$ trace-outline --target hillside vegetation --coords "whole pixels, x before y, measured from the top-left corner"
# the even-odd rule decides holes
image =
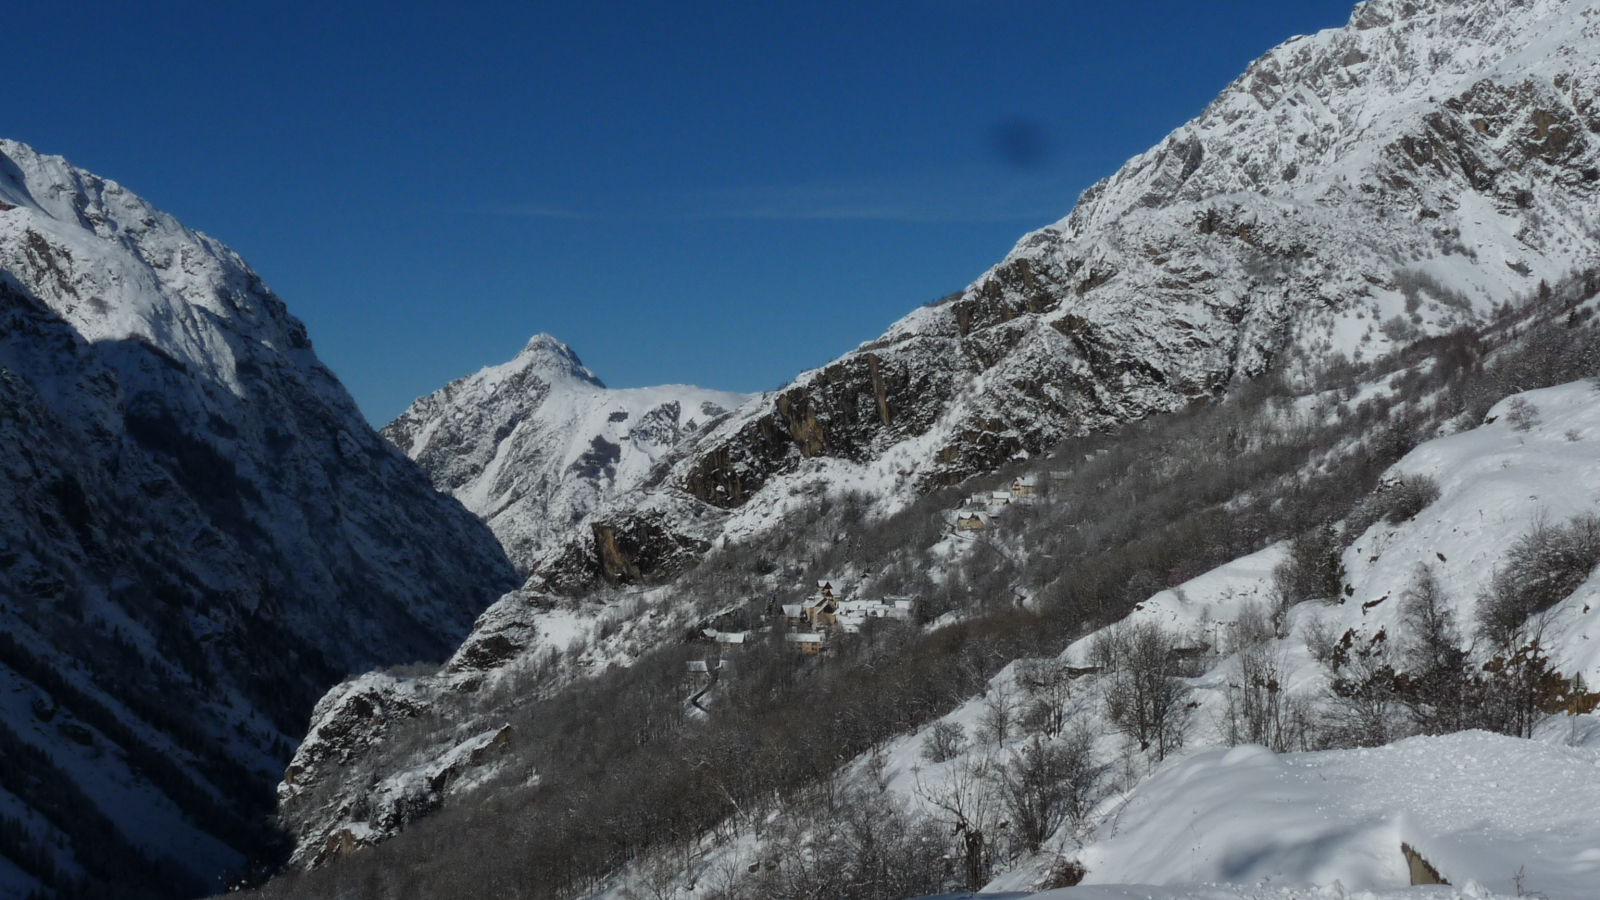
[[[769,608],[824,578],[850,584],[858,597],[917,596],[917,622],[875,622],[816,657],[796,655],[776,628],[724,653],[726,672],[701,704],[690,703],[684,665],[709,651],[684,639],[629,657],[628,634],[672,604],[612,605],[610,623],[563,651],[474,673],[399,678],[431,692],[426,713],[392,721],[378,752],[356,755],[338,781],[369,784],[460,737],[510,725],[500,756],[472,772],[469,784],[386,841],[268,885],[262,896],[571,897],[623,887],[637,895],[695,895],[894,898],[984,884],[1005,870],[1031,865],[1045,883],[1082,877],[1062,842],[1089,827],[1106,793],[1131,789],[1169,753],[1191,742],[1262,743],[1282,751],[1377,745],[1405,735],[1477,727],[1525,737],[1546,713],[1592,701],[1521,621],[1501,626],[1503,607],[1535,615],[1588,573],[1575,568],[1555,587],[1518,582],[1519,558],[1587,539],[1586,520],[1551,522],[1508,546],[1477,623],[1436,600],[1424,574],[1385,609],[1406,610],[1392,632],[1325,634],[1303,612],[1354,593],[1344,561],[1365,535],[1418,515],[1441,486],[1388,470],[1423,442],[1495,420],[1514,437],[1539,418],[1516,402],[1490,417],[1506,397],[1600,373],[1600,332],[1593,317],[1600,276],[1586,271],[1503,308],[1489,324],[1417,342],[1368,365],[1290,359],[1221,400],[1056,445],[1047,453],[965,486],[982,488],[1031,473],[1043,496],[1013,509],[978,539],[950,534],[948,510],[967,492],[937,492],[885,517],[850,495],[819,496],[777,533],[715,551],[668,590],[681,606],[761,625]],[[1165,590],[1269,549],[1268,590],[1253,611],[1235,608],[1227,638],[1210,640],[1197,661],[1172,650],[1197,644],[1197,631],[1157,622],[1107,629]],[[886,788],[885,755],[939,719],[976,703],[983,708],[939,761],[962,772],[905,792]],[[1329,673],[1315,690],[1271,683],[1285,663],[1258,648],[1289,635]],[[1194,680],[1222,660],[1245,668],[1221,693],[1221,718],[1195,714]],[[601,659],[606,651],[633,663],[584,677],[559,657]],[[1043,662],[1023,676],[1013,662],[1033,659],[1099,671],[1069,686]],[[720,846],[745,853],[711,886]],[[1040,869],[1039,849],[1053,847],[1059,862]]]

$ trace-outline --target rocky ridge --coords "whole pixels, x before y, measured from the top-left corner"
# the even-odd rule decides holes
[[[1509,3],[1375,0],[1357,5],[1347,26],[1292,39],[1256,61],[1199,116],[1086,192],[1066,219],[1023,237],[1008,256],[957,295],[909,314],[874,341],[737,410],[676,461],[652,501],[622,496],[596,521],[633,522],[650,503],[727,511],[730,539],[781,520],[795,492],[847,485],[884,497],[954,483],[1075,435],[1211,398],[1279,362],[1370,357],[1420,335],[1441,333],[1481,317],[1497,302],[1557,280],[1592,255],[1600,178],[1600,10],[1583,0],[1515,0]],[[588,532],[536,565],[551,586],[581,585],[600,549]]]

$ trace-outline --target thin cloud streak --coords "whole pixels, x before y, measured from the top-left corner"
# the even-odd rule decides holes
[[[557,207],[530,205],[515,205],[495,204],[484,207],[484,211],[492,215],[514,218],[571,220],[598,220],[606,217],[598,214]]]
[[[886,222],[913,224],[940,224],[1054,221],[1067,214],[1078,193],[1061,175],[1049,173],[1022,173],[991,167],[970,168],[881,178],[735,187],[660,194],[633,208],[608,213],[584,212],[538,205],[497,207],[493,211],[509,217],[584,220],[677,221],[704,220]]]

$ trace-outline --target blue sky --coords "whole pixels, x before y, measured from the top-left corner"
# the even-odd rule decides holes
[[[118,181],[242,253],[308,326],[318,349],[376,425],[449,380],[512,357],[532,333],[554,333],[614,388],[680,381],[731,390],[766,390],[865,341],[915,306],[966,286],[1028,231],[1064,217],[1080,191],[1194,115],[1253,58],[1290,36],[1344,24],[1349,0],[1075,3],[1028,0],[909,0],[869,3],[632,2],[443,4],[281,0],[270,4],[78,2],[16,4],[6,12],[8,86],[0,132]]]

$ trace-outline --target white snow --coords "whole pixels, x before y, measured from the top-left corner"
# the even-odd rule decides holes
[[[1562,747],[1476,731],[1437,737],[1415,737],[1382,748],[1279,755],[1257,745],[1201,752],[1179,761],[1138,787],[1083,851],[1089,883],[1341,884],[1350,889],[1397,888],[1411,883],[1400,843],[1410,844],[1453,885],[1475,881],[1501,894],[1515,893],[1514,877],[1521,871],[1524,891],[1539,891],[1553,900],[1586,900],[1595,896],[1600,874],[1600,750]]]
[[[1062,889],[1033,895],[1040,900],[1492,900],[1507,895],[1495,894],[1474,882],[1458,888],[1441,886],[1416,887],[1401,889],[1346,891],[1343,885],[1281,887],[1261,886],[1209,885],[1157,886],[1140,884],[1128,885],[1096,885]]]
[[[543,334],[535,336],[515,359],[460,379],[419,400],[382,432],[428,471],[433,482],[487,522],[519,569],[527,570],[538,556],[584,528],[583,521],[611,499],[640,485],[665,456],[696,437],[712,420],[750,401],[748,395],[677,385],[609,390],[562,342]]]

